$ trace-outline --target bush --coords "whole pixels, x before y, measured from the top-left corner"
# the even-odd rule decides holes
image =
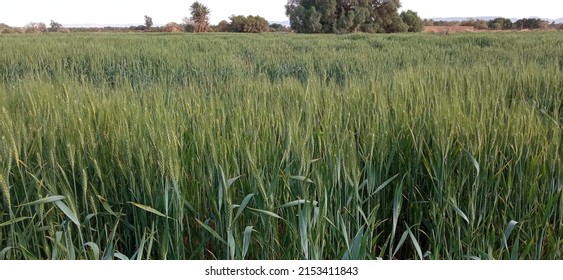
[[[32,22],[27,25],[26,24],[25,31],[27,33],[43,33],[47,31],[47,27],[46,27],[45,23],[41,22]]]
[[[269,27],[268,22],[265,18],[258,16],[250,16],[246,17],[241,15],[236,16],[234,15],[230,17],[231,23],[228,25],[230,26],[229,31],[234,32],[258,33],[267,32],[269,31]]]
[[[408,25],[408,32],[420,32],[424,29],[424,24],[422,20],[418,15],[417,13],[411,10],[409,10],[405,12],[403,11],[400,15],[401,17],[403,22]]]

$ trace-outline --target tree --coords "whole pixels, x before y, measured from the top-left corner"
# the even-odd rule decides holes
[[[247,19],[247,23],[244,29],[244,32],[253,33],[257,33],[268,32],[269,30],[268,22],[265,18],[258,16],[248,16]]]
[[[220,32],[229,32],[230,30],[230,25],[228,21],[224,20],[220,21],[217,27],[217,31]]]
[[[247,24],[247,19],[245,16],[239,15],[238,16],[232,15],[233,16],[229,17],[230,21],[230,29],[229,27],[230,32],[244,32],[245,28],[245,27]]]
[[[147,30],[151,28],[153,26],[153,22],[152,18],[147,15],[144,16],[145,26]]]
[[[411,10],[407,10],[406,13],[404,10],[400,15],[401,17],[403,22],[408,25],[408,32],[421,32],[424,28],[424,24],[422,20],[418,15],[417,13]]]
[[[32,22],[27,25],[26,24],[25,31],[27,33],[42,33],[47,31],[47,27],[46,27],[45,23],[41,22],[37,23],[38,22]]]
[[[488,29],[488,22],[484,20],[478,19],[474,19],[472,18],[461,22],[460,26],[472,26],[476,29]]]
[[[287,27],[279,23],[273,23],[269,25],[269,28],[271,32],[286,32],[290,31]]]
[[[516,28],[523,29],[542,29],[546,28],[549,24],[547,21],[537,18],[524,18],[515,22],[514,25]]]
[[[406,26],[399,15],[398,10],[401,6],[400,0],[289,0],[286,6],[286,14],[289,18],[291,28],[297,32],[304,33],[344,33],[360,31],[373,33],[378,32],[394,32],[403,31]]]
[[[209,19],[210,9],[206,6],[196,1],[190,7],[191,19],[194,25],[194,31],[197,32],[206,32],[209,25]]]
[[[62,24],[59,23],[52,20],[51,20],[50,24],[50,28],[48,28],[48,31],[51,32],[59,32],[62,28]]]
[[[503,30],[511,29],[513,28],[513,24],[511,20],[506,18],[495,18],[495,19],[488,21],[488,27],[489,29],[498,30],[505,29]]]
[[[182,26],[184,31],[187,32],[195,32],[195,25],[192,19],[188,17],[184,17],[182,20]]]
[[[164,32],[181,32],[182,30],[182,26],[180,24],[173,22],[169,22],[171,23],[166,24],[164,28],[163,29]]]
[[[229,31],[234,32],[260,33],[269,31],[268,21],[264,18],[259,16],[249,16],[247,17],[240,15],[237,16],[233,15],[229,18],[232,21],[229,25]]]

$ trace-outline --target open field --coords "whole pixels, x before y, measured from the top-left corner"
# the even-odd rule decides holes
[[[410,35],[182,34],[91,34],[1,35],[0,43],[0,259],[379,259],[563,259],[563,48],[563,32],[544,33],[483,33],[442,36],[423,34]]]

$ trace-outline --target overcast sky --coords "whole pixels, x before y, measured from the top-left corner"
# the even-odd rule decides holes
[[[189,15],[189,6],[195,0],[161,0],[157,1],[141,0],[2,0],[0,12],[0,23],[4,23],[14,26],[23,26],[30,22],[44,22],[48,24],[52,19],[64,25],[83,24],[143,24],[143,16],[148,15],[152,17],[155,24],[159,25],[174,21],[180,23],[182,18]],[[473,0],[469,1],[455,0],[402,0],[403,8],[417,11],[422,18],[444,17],[499,16],[519,18],[535,16],[554,19],[563,18],[563,0]],[[284,7],[288,0],[199,0],[210,8],[211,12],[210,19],[213,25],[233,14],[240,15],[260,15],[270,21],[283,21],[287,20]]]

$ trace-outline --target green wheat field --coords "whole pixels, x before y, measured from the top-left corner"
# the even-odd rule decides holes
[[[1,35],[0,43],[0,259],[257,259],[261,260],[334,259],[563,259],[563,32],[483,33],[441,36],[424,34],[369,35],[227,34],[70,34]]]

